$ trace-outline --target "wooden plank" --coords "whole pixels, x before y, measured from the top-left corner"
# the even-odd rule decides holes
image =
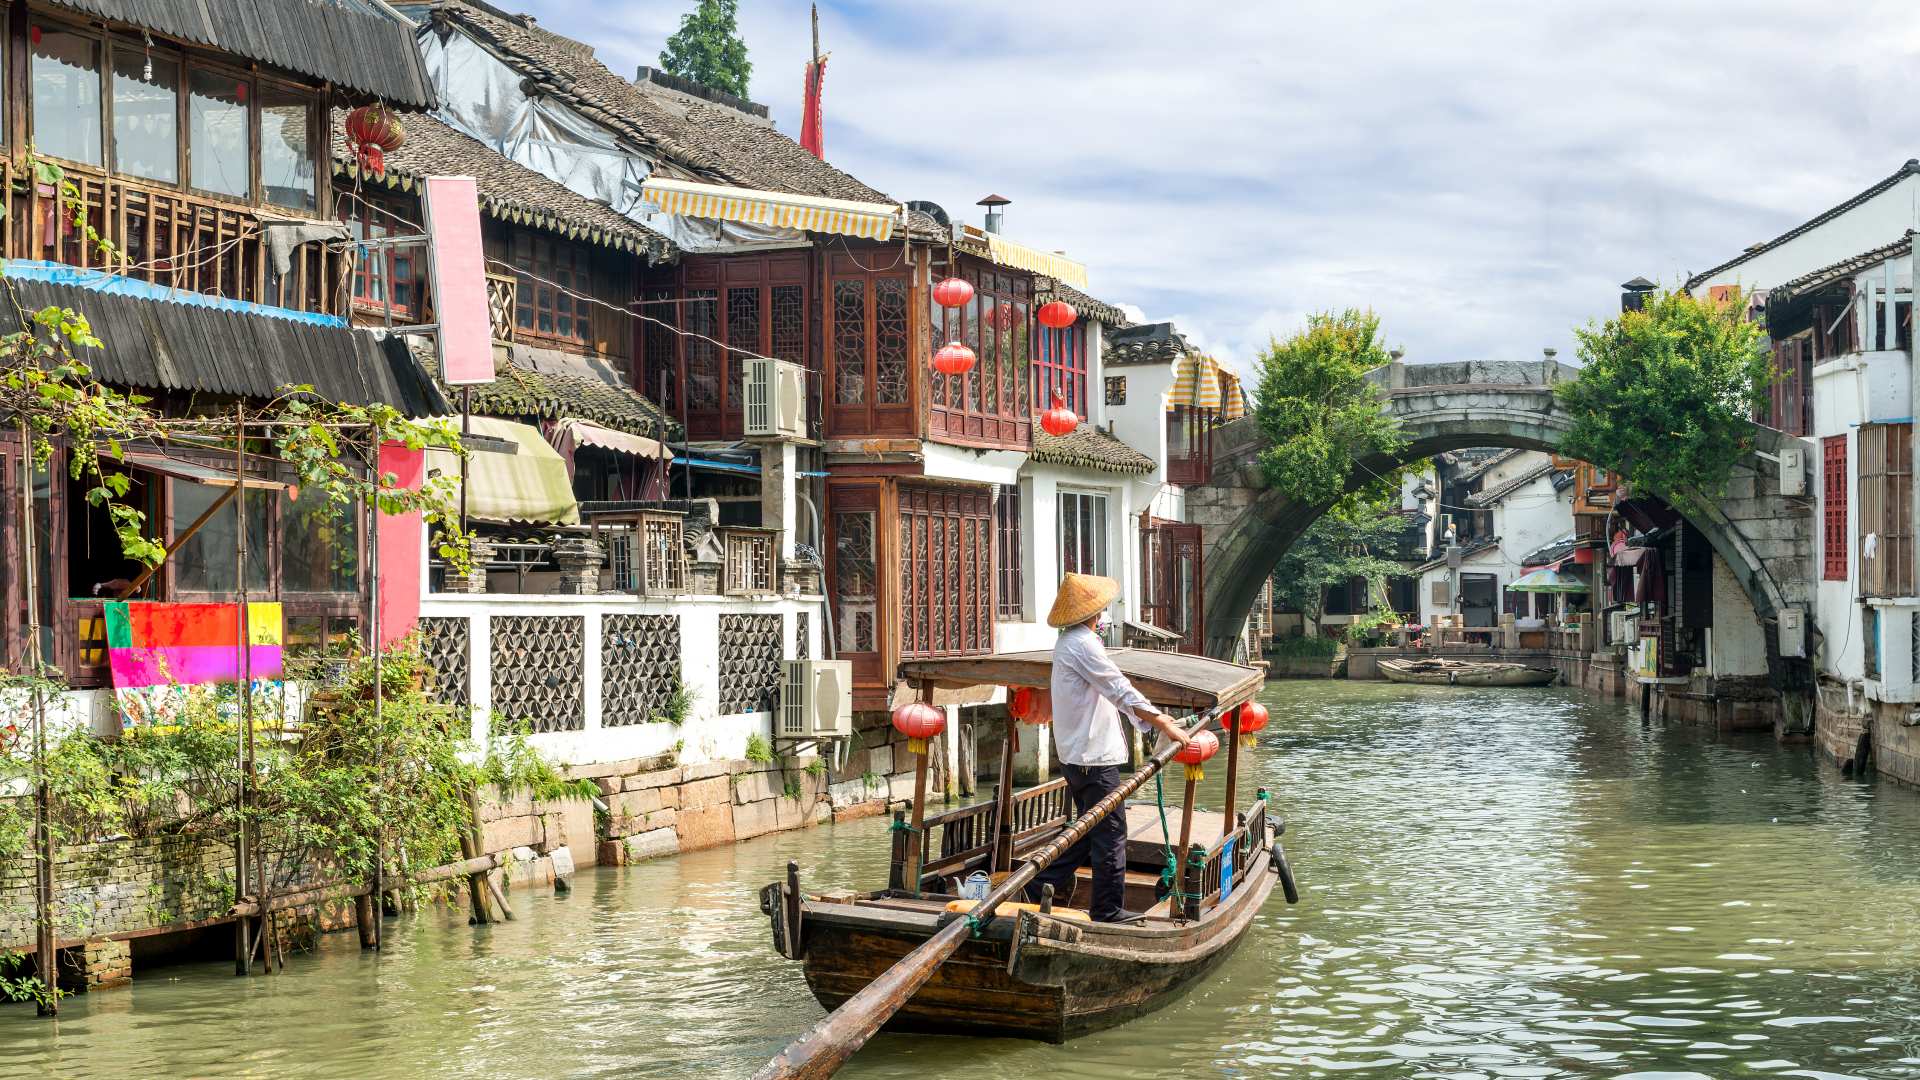
[[[1230,707],[1251,699],[1265,679],[1258,669],[1186,654],[1124,648],[1108,650],[1109,657],[1145,696],[1164,708],[1199,709]],[[908,661],[900,664],[901,677],[913,681],[929,680],[943,688],[961,688],[984,685],[1050,687],[1052,650],[1038,650],[971,657]]]

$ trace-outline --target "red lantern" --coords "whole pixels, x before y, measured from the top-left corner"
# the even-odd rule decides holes
[[[1061,398],[1056,394],[1051,397],[1052,404],[1050,408],[1041,414],[1040,423],[1043,430],[1056,437],[1062,437],[1074,431],[1079,426],[1079,418],[1075,412],[1065,406]]]
[[[968,347],[958,342],[951,342],[936,351],[932,359],[932,366],[940,373],[951,376],[963,375],[973,368],[976,360],[975,353]]]
[[[1039,726],[1050,724],[1052,719],[1050,697],[1046,691],[1029,687],[1009,688],[1008,711],[1011,717],[1022,722]]]
[[[1016,311],[1010,304],[997,304],[988,308],[983,316],[983,321],[990,327],[1001,330],[1011,330],[1015,325],[1019,316]]]
[[[1255,742],[1254,735],[1268,725],[1269,713],[1266,707],[1257,702],[1247,702],[1237,710],[1233,727],[1234,732],[1240,736],[1242,747],[1251,748]]]
[[[1063,329],[1072,325],[1079,317],[1072,306],[1062,301],[1055,300],[1041,306],[1036,315],[1042,325],[1054,329]]]
[[[1211,730],[1203,730],[1191,737],[1190,742],[1175,754],[1174,760],[1185,764],[1185,777],[1188,782],[1197,782],[1204,779],[1203,764],[1217,753],[1219,746],[1219,740]]]
[[[344,130],[363,170],[378,176],[384,175],[384,154],[397,149],[405,143],[405,132],[394,113],[384,105],[373,104],[360,107],[349,113],[344,123]]]
[[[957,308],[966,304],[974,296],[974,288],[968,281],[955,277],[950,277],[937,282],[932,289],[932,296],[937,304],[946,308]]]
[[[894,728],[908,737],[908,751],[923,756],[927,751],[927,741],[944,731],[946,720],[944,711],[926,703],[912,702],[896,707],[891,714],[891,721]]]

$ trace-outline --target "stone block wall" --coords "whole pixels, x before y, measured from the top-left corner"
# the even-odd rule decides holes
[[[232,849],[226,842],[210,838],[163,836],[64,846],[56,853],[57,933],[61,940],[97,937],[224,915],[232,902]],[[0,948],[30,947],[34,937],[33,859],[17,858],[0,865]]]

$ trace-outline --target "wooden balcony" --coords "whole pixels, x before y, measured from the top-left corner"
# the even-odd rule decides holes
[[[5,258],[58,262],[127,276],[164,287],[325,314],[344,314],[346,259],[342,253],[311,241],[294,249],[289,274],[277,276],[266,248],[261,212],[252,206],[218,200],[70,165],[64,168],[85,209],[84,224],[76,224],[51,185],[39,182],[17,161],[0,162],[7,212],[3,230]],[[112,249],[106,252],[85,232],[89,226]]]

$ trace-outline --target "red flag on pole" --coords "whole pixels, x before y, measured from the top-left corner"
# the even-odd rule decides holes
[[[815,156],[824,159],[823,140],[822,85],[827,57],[821,56],[806,65],[804,113],[799,141],[804,148]]]

